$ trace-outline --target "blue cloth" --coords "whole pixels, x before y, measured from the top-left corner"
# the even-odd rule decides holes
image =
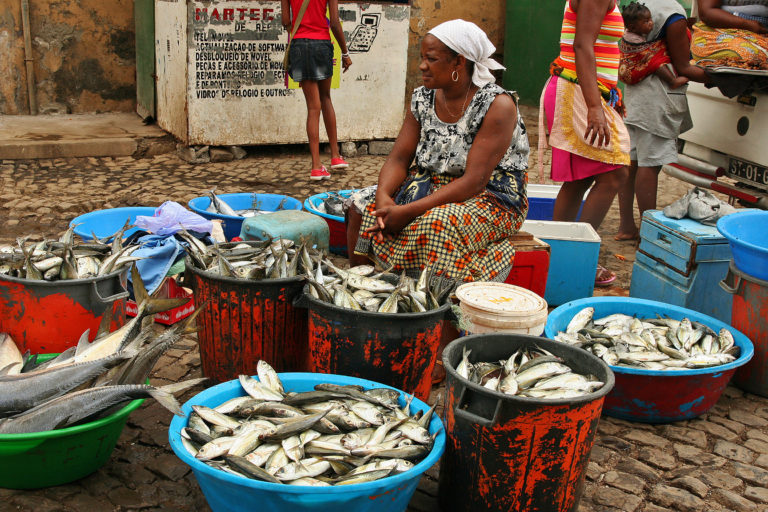
[[[655,39],[661,39],[665,38],[666,34],[667,27],[673,23],[682,20],[687,19],[683,15],[677,14],[673,14],[668,17],[663,26],[660,32],[658,37]]]
[[[177,259],[186,253],[185,249],[179,241],[173,236],[145,235],[136,241],[142,246],[130,255],[145,258],[135,263],[148,293],[152,293],[159,287],[170,268]],[[128,278],[131,282],[131,274],[129,273]]]

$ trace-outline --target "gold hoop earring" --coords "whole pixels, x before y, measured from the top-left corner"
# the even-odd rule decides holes
[[[455,82],[457,82],[459,79],[459,75],[457,71],[455,70],[454,70],[451,75],[452,80]]]

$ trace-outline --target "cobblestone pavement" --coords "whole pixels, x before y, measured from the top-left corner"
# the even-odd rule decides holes
[[[716,407],[697,419],[665,425],[646,425],[603,417],[591,456],[580,511],[768,511],[768,400],[728,387]],[[12,242],[20,233],[57,236],[74,216],[97,209],[133,205],[158,205],[169,198],[184,203],[216,185],[221,193],[247,191],[284,193],[302,199],[312,194],[330,189],[356,188],[374,183],[385,157],[366,155],[349,159],[354,166],[325,183],[307,181],[309,159],[304,146],[272,148],[251,148],[247,159],[225,163],[190,165],[171,153],[144,159],[104,158],[0,162],[0,243]],[[171,414],[152,401],[132,413],[110,460],[94,474],[72,484],[32,491],[0,490],[0,509],[42,512],[65,511],[203,511],[209,509],[190,470],[171,451],[166,436]],[[620,274],[616,285],[606,293],[627,294],[635,244],[613,242],[619,215],[615,204],[599,232],[603,239],[600,261]],[[185,338],[161,358],[150,380],[158,386],[201,375],[200,358],[194,336]],[[409,508],[413,511],[436,511],[437,466],[425,474]],[[688,186],[662,176],[660,202],[661,206],[680,196]],[[203,388],[199,386],[180,397],[182,401]],[[535,148],[535,129],[531,129],[532,144]]]

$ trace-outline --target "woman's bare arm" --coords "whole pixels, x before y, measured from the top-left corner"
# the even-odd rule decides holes
[[[691,80],[699,82],[707,82],[708,80],[703,68],[690,64],[690,42],[687,31],[687,23],[685,19],[680,19],[668,25],[666,29],[665,41],[671,62],[678,75],[687,77]]]
[[[610,127],[602,110],[601,95],[597,85],[597,73],[594,46],[598,36],[602,22],[613,0],[579,0],[578,3],[572,4],[577,11],[576,30],[574,40],[575,64],[580,87],[588,109],[587,129],[584,136],[588,143],[599,146],[606,145],[610,142]]]
[[[722,9],[722,0],[698,0],[698,14],[700,19],[707,25],[713,28],[731,28],[749,30],[758,33],[768,33],[768,29],[762,26],[759,22],[752,20],[748,20],[734,15]]]
[[[504,94],[496,97],[488,110],[469,151],[464,175],[421,199],[405,205],[392,205],[381,208],[377,200],[377,215],[381,218],[380,226],[386,234],[395,234],[410,222],[430,209],[444,204],[462,202],[476,196],[484,190],[494,170],[508,149],[517,126],[517,108],[512,98]],[[384,184],[380,177],[380,187]]]
[[[347,46],[340,21],[338,9],[338,0],[328,0],[328,6],[330,18],[330,29],[339,45],[341,50],[342,54],[348,54]],[[342,57],[342,66],[345,73],[352,62],[350,57],[347,55]]]

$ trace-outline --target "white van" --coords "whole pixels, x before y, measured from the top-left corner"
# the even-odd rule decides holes
[[[708,88],[699,83],[689,83],[687,93],[693,128],[679,136],[679,162],[663,166],[664,172],[692,184],[728,195],[733,202],[750,207],[768,209],[768,71],[758,70],[741,70],[734,68],[718,68],[715,72],[721,76],[745,80],[750,85],[737,96],[730,98],[721,93],[717,87]],[[690,7],[691,16],[697,17],[696,0]],[[717,180],[722,177],[730,177],[733,181]]]
[[[667,165],[663,169],[666,173],[697,186],[726,194],[744,206],[768,209],[768,71],[741,71],[750,74],[763,74],[760,78],[754,81],[751,89],[737,97],[727,98],[716,88],[708,88],[698,83],[689,84],[687,95],[693,123],[692,129],[680,135],[679,162]],[[732,178],[734,182],[717,179],[724,176]]]

